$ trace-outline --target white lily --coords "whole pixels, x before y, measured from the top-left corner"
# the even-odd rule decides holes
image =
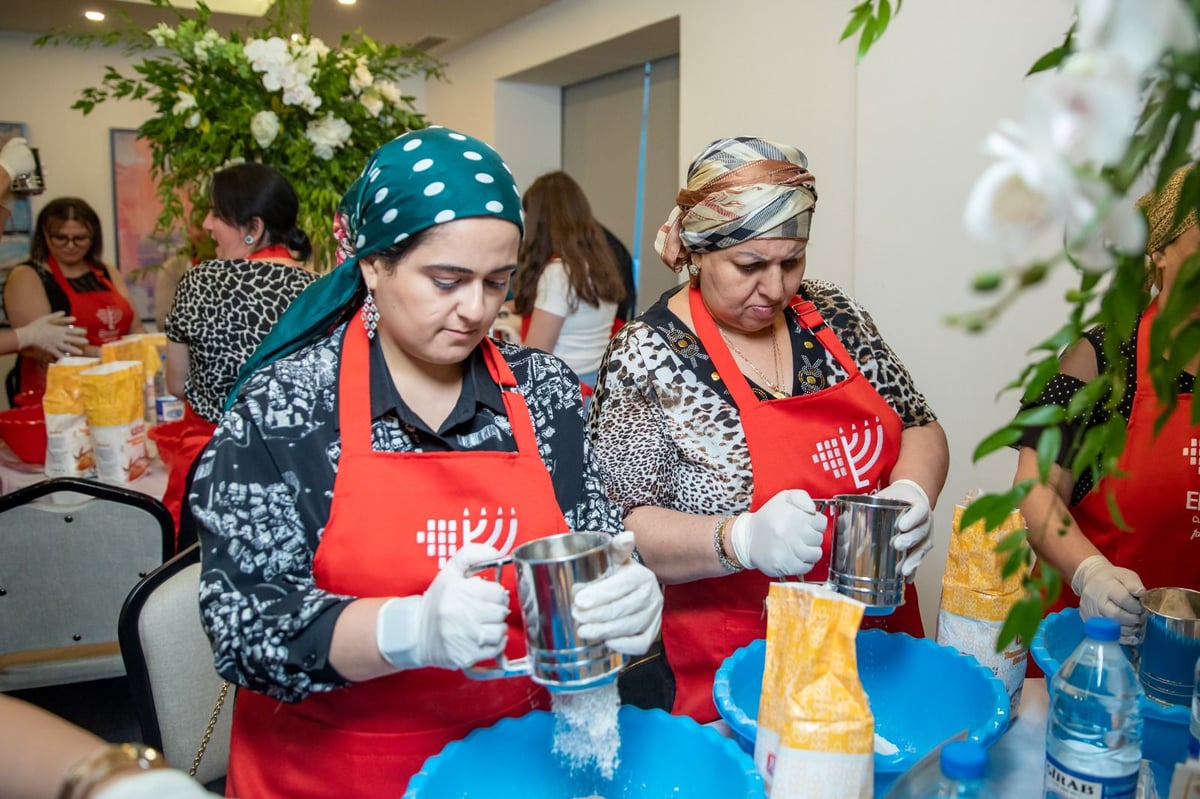
[[[1110,164],[1117,162],[1125,153],[1142,105],[1137,77],[1122,60],[1102,52],[1076,53],[1067,59],[1059,72],[1039,76],[1026,96],[1025,125],[1031,140],[1056,152],[1073,164],[1091,163]]]
[[[1114,251],[1131,256],[1143,252],[1147,233],[1145,219],[1129,198],[1116,194],[1106,182],[1096,177],[1079,181],[1079,189],[1065,227],[1065,241],[1067,250],[1081,267],[1090,271],[1106,271],[1115,265]]]

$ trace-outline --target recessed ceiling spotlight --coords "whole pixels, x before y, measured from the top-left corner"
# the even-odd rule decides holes
[[[92,10],[84,11],[85,18],[91,21],[97,22],[102,21],[106,18],[103,12]]]

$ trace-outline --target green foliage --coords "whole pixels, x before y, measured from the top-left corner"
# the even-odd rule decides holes
[[[864,0],[851,10],[851,18],[838,41],[843,41],[851,37],[856,33],[860,33],[856,59],[860,63],[872,46],[885,32],[893,16],[892,0]],[[896,0],[894,12],[899,13],[903,0]]]
[[[160,231],[180,230],[186,220],[185,206],[202,209],[207,203],[207,180],[213,172],[239,161],[260,161],[276,168],[290,179],[300,198],[299,224],[313,239],[318,255],[334,252],[331,223],[340,196],[356,178],[372,152],[391,138],[427,124],[411,96],[403,95],[396,84],[409,77],[441,78],[444,65],[417,47],[380,43],[359,31],[346,35],[331,49],[310,34],[308,27],[309,0],[278,0],[261,27],[236,30],[225,39],[210,26],[211,11],[202,1],[193,13],[173,8],[167,0],[152,0],[157,7],[170,8],[178,21],[144,30],[118,14],[118,27],[103,33],[52,32],[36,40],[37,46],[122,47],[125,53],[139,59],[128,73],[109,65],[98,85],[84,89],[73,107],[88,115],[100,104],[115,100],[149,101],[155,112],[137,130],[152,145],[153,167],[164,209],[156,225]],[[256,50],[257,59],[247,56],[247,45],[257,40],[256,48],[274,37],[274,50]]]

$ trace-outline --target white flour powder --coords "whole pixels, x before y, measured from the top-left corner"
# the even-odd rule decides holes
[[[596,769],[605,780],[611,779],[619,762],[618,753],[620,742],[618,726],[619,697],[617,684],[615,680],[604,685],[584,691],[552,694],[552,708],[555,718],[553,752],[561,756],[572,772],[587,767]]]

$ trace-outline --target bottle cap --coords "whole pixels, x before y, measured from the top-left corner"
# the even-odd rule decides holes
[[[1120,637],[1120,625],[1115,620],[1101,616],[1096,616],[1086,620],[1084,626],[1084,637],[1104,642],[1117,642]]]
[[[969,741],[953,741],[946,744],[940,752],[940,764],[942,772],[945,776],[958,780],[975,779],[983,778],[986,770],[987,760],[986,750],[980,744]]]

